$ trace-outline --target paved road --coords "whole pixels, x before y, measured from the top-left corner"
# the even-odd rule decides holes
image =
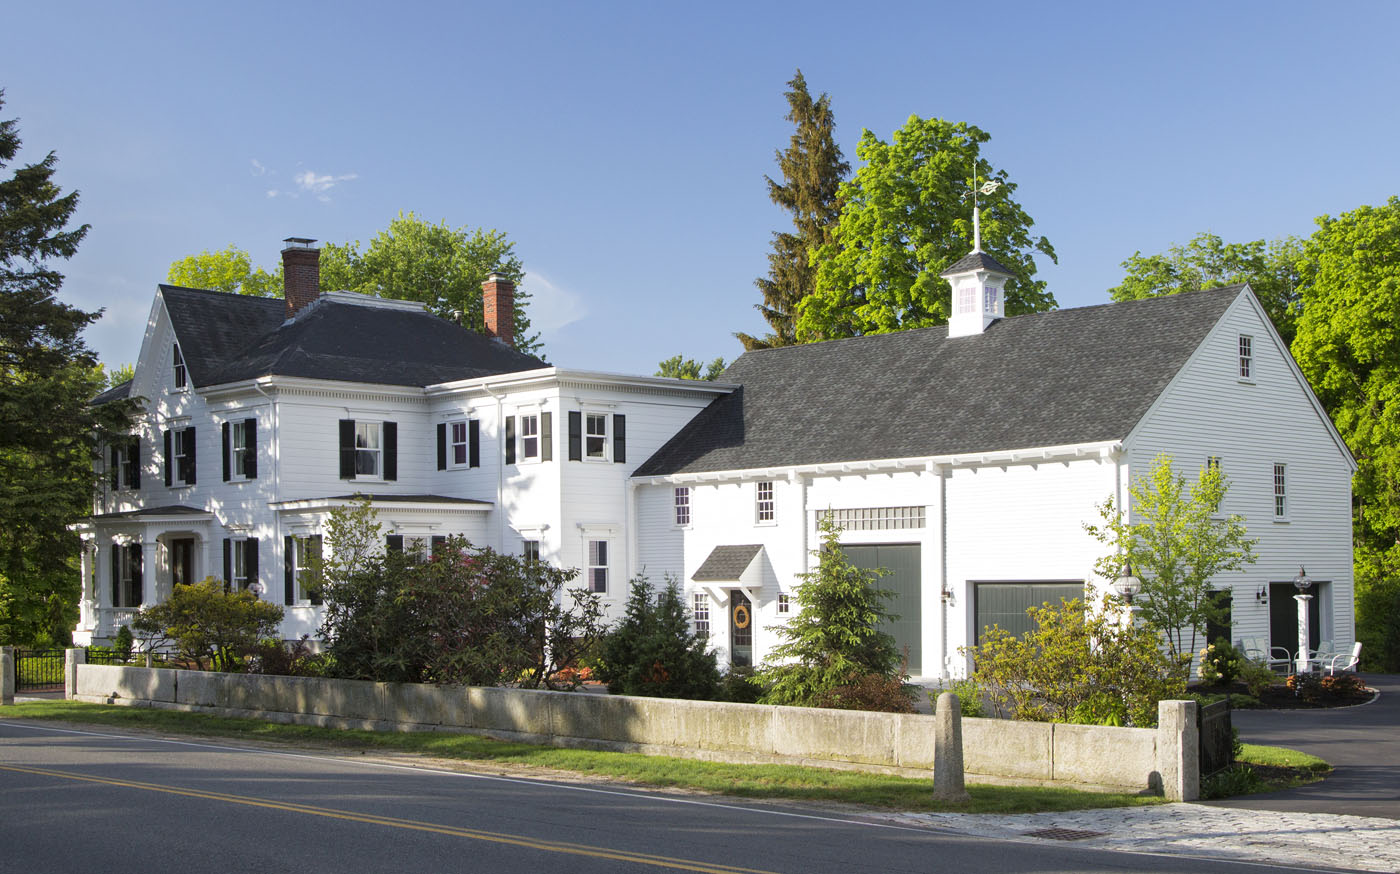
[[[1231,716],[1244,742],[1290,747],[1319,756],[1334,765],[1335,771],[1323,782],[1282,792],[1256,795],[1212,803],[1221,806],[1269,810],[1359,815],[1400,820],[1400,675],[1362,675],[1367,684],[1381,693],[1371,704],[1347,708],[1287,711],[1236,710]]]
[[[0,712],[0,872],[119,872],[186,871],[252,872],[463,871],[482,872],[686,870],[708,872],[1086,872],[1093,871],[1232,872],[1297,870],[1194,858],[1105,851],[1059,842],[976,838],[932,828],[775,806],[731,804],[719,799],[656,794],[602,785],[574,785],[399,766],[339,756],[235,748],[209,743],[7,722]]]

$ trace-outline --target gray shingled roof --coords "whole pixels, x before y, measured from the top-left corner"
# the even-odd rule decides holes
[[[142,517],[165,516],[200,515],[209,515],[210,511],[185,505],[165,505],[163,506],[149,507],[131,511],[114,512],[94,515],[88,518],[95,520],[109,520],[136,519]]]
[[[939,274],[944,277],[957,273],[978,269],[995,271],[1010,276],[1016,275],[987,253],[978,251],[964,256]]]
[[[715,547],[691,579],[697,582],[718,582],[737,581],[763,548],[763,545],[723,545]]]
[[[116,400],[120,400],[128,398],[130,392],[131,380],[127,380],[100,393],[92,398],[88,403],[92,406],[98,406]]]
[[[161,285],[161,290],[192,381],[198,387],[272,375],[416,386],[534,369],[548,366],[542,361],[428,313],[363,306],[323,298],[289,324],[285,322],[285,304],[281,299],[261,298]]]
[[[818,463],[932,456],[1062,445],[1121,439],[1127,435],[1244,287],[1238,285],[1157,298],[999,319],[980,335],[948,339],[946,326],[744,353],[719,378],[743,387],[715,400],[636,470],[638,476],[764,468]]]

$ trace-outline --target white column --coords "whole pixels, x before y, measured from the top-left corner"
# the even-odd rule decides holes
[[[1299,673],[1305,674],[1310,672],[1309,646],[1310,642],[1310,620],[1308,602],[1312,600],[1312,596],[1305,594],[1294,595],[1298,605],[1299,646],[1297,661],[1297,669]]]
[[[143,589],[142,606],[158,604],[159,598],[159,591],[157,587],[158,571],[157,557],[158,553],[158,544],[153,538],[142,541],[142,579]]]

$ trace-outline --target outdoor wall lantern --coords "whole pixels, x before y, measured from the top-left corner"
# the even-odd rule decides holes
[[[1267,605],[1268,597],[1268,590],[1266,585],[1262,584],[1256,592],[1256,601]]]
[[[1131,609],[1134,597],[1141,591],[1142,581],[1134,574],[1130,561],[1125,567],[1122,573],[1115,581],[1113,585],[1116,592],[1125,599]]]
[[[955,600],[953,591],[951,589],[944,587],[941,592],[941,597],[944,604],[948,606],[955,606]]]

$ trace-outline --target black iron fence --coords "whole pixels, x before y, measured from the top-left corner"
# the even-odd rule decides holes
[[[1197,707],[1197,722],[1199,741],[1200,775],[1204,778],[1230,767],[1233,763],[1233,737],[1230,701],[1226,699]]]
[[[65,686],[65,648],[30,649],[15,648],[14,654],[15,688],[16,693],[62,691]],[[122,654],[109,647],[93,646],[85,649],[87,663],[109,665],[144,664],[144,656],[137,654]]]

